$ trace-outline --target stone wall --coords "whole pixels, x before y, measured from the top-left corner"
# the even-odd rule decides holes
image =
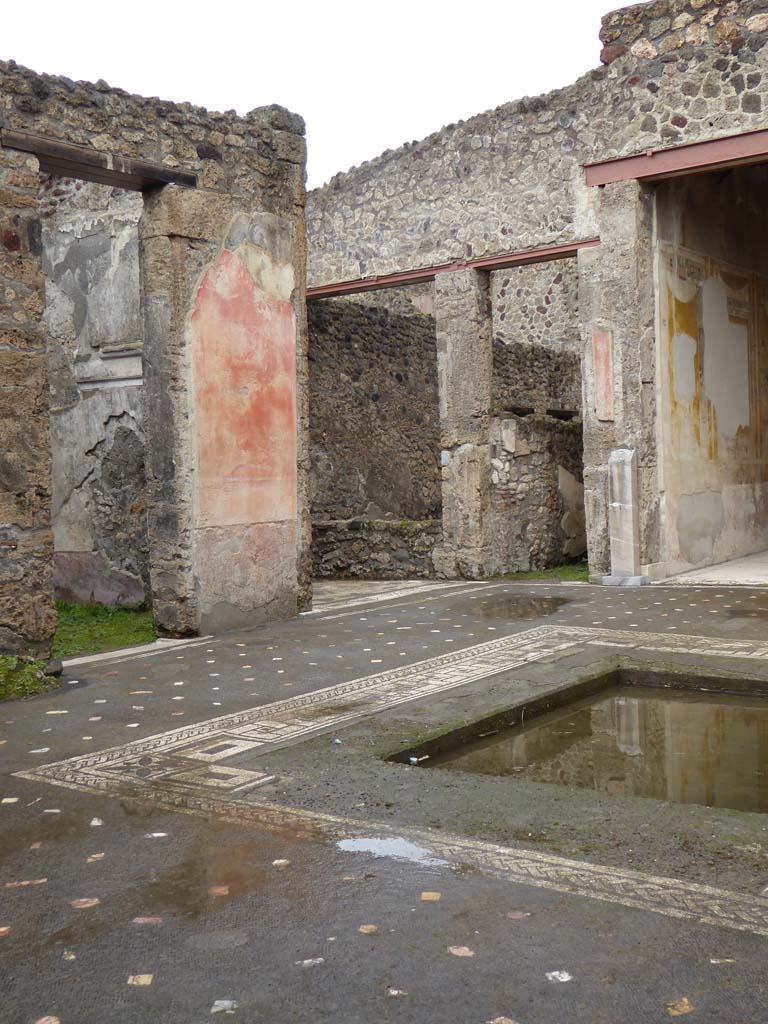
[[[55,624],[52,581],[51,478],[48,408],[46,337],[41,321],[44,304],[44,281],[40,262],[41,246],[39,220],[37,215],[38,161],[22,154],[0,149],[0,653],[20,651],[47,654]]]
[[[768,27],[768,13],[762,0],[657,0],[656,2],[636,4],[608,14],[602,20],[600,38],[604,45],[601,59],[607,64],[628,52],[637,57],[652,58],[678,52],[685,46],[722,45],[737,53],[753,35],[765,32]]]
[[[547,569],[584,556],[587,548],[585,528],[581,421],[564,422],[544,416],[513,416],[492,421],[490,512],[490,525],[492,558],[490,571],[508,572]]]
[[[49,337],[49,384],[51,392],[51,424],[55,566],[54,585],[58,598],[137,606],[150,598],[149,557],[146,517],[147,500],[143,427],[142,326],[140,303],[138,224],[143,207],[142,194],[75,180],[47,177],[41,184],[41,214],[46,297],[45,321]]]
[[[585,186],[582,167],[587,162],[764,127],[763,101],[768,91],[766,42],[768,38],[768,20],[756,19],[745,34],[721,40],[722,30],[699,42],[687,41],[678,49],[662,55],[626,50],[568,87],[544,95],[516,100],[391,151],[333,178],[327,185],[309,194],[307,208],[310,255],[308,284],[313,285],[563,242],[596,234],[600,195]],[[725,10],[753,10],[753,4],[693,4],[684,5],[699,26],[728,20]],[[661,0],[659,11],[677,8],[673,0]],[[647,11],[649,4],[628,10]]]
[[[578,273],[576,257],[510,268],[491,273],[491,294],[494,341],[506,343],[522,342],[580,353],[581,343],[578,308]]]
[[[146,192],[139,234],[144,342],[147,515],[154,614],[160,627],[174,635],[221,629],[294,613],[309,591],[308,440],[306,398],[299,392],[306,379],[304,200],[305,145],[302,119],[275,105],[239,117],[132,95],[101,82],[93,84],[36,74],[11,62],[0,62],[0,128],[81,147],[119,169],[122,157],[197,174],[197,188],[171,185]],[[2,438],[13,472],[4,499],[3,528],[19,559],[2,596],[12,610],[2,618],[12,646],[46,646],[53,627],[50,579],[50,455],[44,385],[32,394],[45,344],[36,159],[4,148],[1,162],[6,181],[0,191],[0,226],[8,264],[2,284],[9,290],[8,325],[15,333],[3,343],[16,378],[25,381],[17,403],[27,412],[22,439],[15,419]],[[36,436],[41,437],[39,452],[30,454]]]
[[[310,428],[312,456],[312,513],[314,522],[364,516],[376,519],[388,514],[398,519],[422,520],[440,515],[439,441],[435,328],[433,318],[411,312],[406,315],[364,304],[368,296],[359,296],[358,301],[314,300],[309,303]]]
[[[484,392],[487,364],[482,317],[490,315],[495,333],[511,319],[513,337],[525,331],[546,343],[580,333],[584,376],[583,392],[585,493],[592,571],[608,571],[608,461],[612,451],[624,447],[637,452],[641,507],[641,560],[648,565],[661,559],[656,402],[655,311],[653,289],[653,189],[630,181],[593,189],[586,185],[584,166],[592,162],[765,128],[768,93],[768,23],[764,3],[662,0],[609,15],[603,23],[603,64],[570,86],[539,97],[524,97],[381,156],[336,178],[308,196],[309,284],[314,285],[600,237],[600,245],[578,250],[578,301],[569,303],[573,312],[543,331],[511,305],[514,274],[495,273],[487,313],[475,302],[467,302],[466,315],[477,335],[474,341],[460,331],[448,290],[436,288],[436,301],[450,301],[444,316],[436,304],[435,317],[453,337],[446,347],[473,353],[478,393]],[[476,575],[492,562],[488,438],[483,429],[485,397],[476,406],[472,429],[450,430],[451,443],[444,474],[444,507],[451,523],[452,551],[440,564],[455,565],[456,550],[468,552],[460,571]],[[536,282],[521,286],[520,309],[541,289]],[[438,277],[465,276],[464,268]]]
[[[555,350],[524,342],[504,343],[495,341],[493,352],[492,409],[498,415],[508,412],[524,410],[541,414],[563,412],[572,418],[581,416],[582,403],[581,360],[578,354],[566,349]]]
[[[434,576],[432,552],[440,537],[441,529],[439,520],[405,521],[353,519],[352,520],[316,522],[313,526],[313,570],[316,577],[339,577],[385,579],[397,579]]]

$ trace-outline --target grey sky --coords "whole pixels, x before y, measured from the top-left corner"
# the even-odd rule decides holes
[[[74,5],[42,0],[34,3],[4,3],[1,59],[13,59],[36,70],[87,80],[101,79],[132,92],[241,112],[275,101],[303,115],[307,123],[310,188],[321,184],[337,172],[454,122],[524,95],[533,95],[567,84],[598,64],[600,15],[623,5],[620,0],[516,0],[452,4],[435,0],[388,0],[372,4],[339,0],[311,3],[254,2],[243,4],[227,0],[175,4],[135,0],[130,6],[83,0]]]

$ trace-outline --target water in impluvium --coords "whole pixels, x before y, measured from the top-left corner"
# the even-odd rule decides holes
[[[611,796],[641,796],[676,802],[763,812],[768,810],[768,698],[634,687],[611,687],[596,695],[578,701],[482,739],[475,740],[423,761],[421,765],[592,789]]]

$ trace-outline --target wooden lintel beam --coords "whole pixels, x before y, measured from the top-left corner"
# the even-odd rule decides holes
[[[195,188],[197,184],[197,176],[193,173],[127,157],[118,156],[22,132],[2,129],[0,133],[0,143],[4,147],[34,154],[38,157],[42,170],[48,173],[108,184],[132,190],[141,190],[155,186],[174,184]]]
[[[538,247],[529,249],[464,260],[363,278],[343,281],[307,288],[307,299],[332,297],[386,289],[433,281],[438,274],[453,272],[464,269],[470,269],[490,271],[572,257],[581,249],[599,245],[599,238],[587,239]]]
[[[585,177],[587,186],[601,186],[634,179],[651,181],[751,164],[768,162],[768,129],[759,129],[754,131],[671,147],[585,165]]]

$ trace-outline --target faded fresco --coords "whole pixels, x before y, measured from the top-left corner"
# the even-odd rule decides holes
[[[296,373],[296,323],[290,298],[294,277],[290,265],[283,266],[261,247],[244,242],[233,251],[225,248],[201,277],[188,323],[194,396],[195,514],[193,557],[201,618],[211,628],[222,621],[235,626],[241,614],[249,622],[271,604],[273,612],[289,603],[295,612],[297,481]]]
[[[663,497],[663,524],[667,559],[672,569],[709,565],[768,547],[768,453],[765,446],[768,421],[768,337],[766,330],[768,303],[768,278],[682,247],[662,244],[659,249],[659,316],[660,484]]]

